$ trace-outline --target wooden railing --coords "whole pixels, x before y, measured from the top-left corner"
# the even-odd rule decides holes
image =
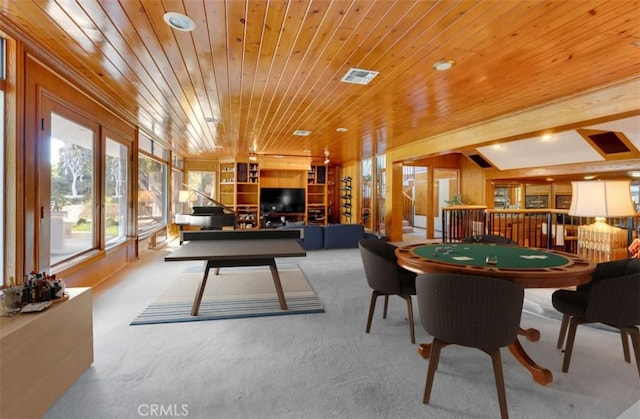
[[[484,206],[474,206],[464,205],[444,207],[442,211],[442,220],[443,242],[459,242],[465,237],[481,234],[493,234],[503,236],[515,241],[522,246],[554,249],[578,253],[577,239],[579,226],[592,224],[595,220],[590,217],[576,217],[568,215],[568,210],[542,209],[489,209]],[[640,216],[620,218],[608,218],[606,223],[626,230],[628,245],[635,238],[640,236]]]

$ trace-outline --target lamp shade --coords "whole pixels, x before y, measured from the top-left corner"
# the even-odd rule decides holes
[[[568,213],[573,216],[592,217],[624,217],[636,215],[635,206],[631,198],[630,181],[615,181],[576,181],[572,182],[572,199],[570,208]]]

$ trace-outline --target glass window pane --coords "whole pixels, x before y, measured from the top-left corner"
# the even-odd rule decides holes
[[[94,218],[94,145],[95,133],[91,129],[81,125],[58,114],[51,113],[51,153],[50,157],[51,169],[51,188],[50,261],[53,265],[74,255],[94,248],[94,229],[96,224]]]
[[[203,197],[205,196],[215,200],[216,192],[216,172],[198,171],[190,171],[188,174],[188,184],[190,188],[198,191],[203,195],[194,194],[194,196],[190,197],[191,202],[191,206],[211,206],[213,202]]]
[[[106,141],[105,176],[105,195],[104,199],[105,203],[105,243],[108,244],[124,240],[126,235],[127,217],[127,201],[128,147],[107,137]]]
[[[149,138],[141,133],[140,134],[138,140],[138,149],[147,152],[148,154],[152,154],[153,148],[153,141]]]
[[[141,154],[139,155],[138,180],[138,228],[140,234],[144,232],[166,224],[167,215],[167,165]]]
[[[172,164],[173,168],[181,170],[185,169],[184,168],[184,160],[178,156],[174,154],[173,156],[172,154]]]
[[[183,182],[183,172],[179,170],[173,169],[172,172],[172,179],[171,210],[172,214],[185,214],[188,212],[183,212],[184,210],[181,202],[179,201],[180,197],[180,191],[184,189]]]
[[[371,208],[372,210],[372,187],[373,169],[372,165],[373,163],[371,158],[363,160],[362,161],[361,204],[362,212],[360,221],[366,229],[372,229]]]

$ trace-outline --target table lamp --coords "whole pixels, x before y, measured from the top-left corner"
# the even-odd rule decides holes
[[[587,226],[580,226],[578,230],[578,254],[583,257],[587,257],[597,263],[613,260],[623,259],[627,258],[627,234],[625,230],[607,224],[606,218],[636,216],[635,206],[631,198],[630,181],[606,180],[608,181],[572,181],[572,200],[568,214],[572,216],[587,217],[595,217],[595,223]]]

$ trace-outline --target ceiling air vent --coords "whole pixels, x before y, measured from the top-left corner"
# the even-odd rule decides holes
[[[351,68],[340,81],[344,82],[362,85],[366,85],[375,77],[380,73],[375,71],[374,71],[355,68]]]
[[[470,159],[482,168],[489,168],[493,166],[486,160],[481,156],[479,154],[475,154],[473,155],[469,155],[468,158]]]
[[[606,154],[623,153],[631,151],[618,137],[615,132],[604,132],[602,133],[589,135],[589,137],[598,148],[602,150]]]
[[[613,159],[634,158],[638,156],[638,151],[634,149],[627,137],[621,132],[607,131],[584,129],[577,129],[576,131],[586,140],[604,157],[608,159]]]

